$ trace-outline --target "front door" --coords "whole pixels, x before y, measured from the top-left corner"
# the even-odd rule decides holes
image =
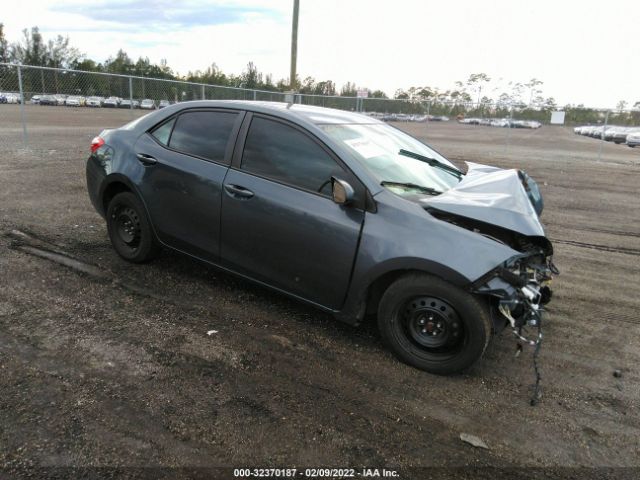
[[[224,181],[222,201],[222,234],[221,261],[228,267],[288,292],[326,307],[340,309],[346,294],[364,218],[364,210],[357,207],[344,207],[332,202],[330,178],[334,176],[354,182],[354,177],[314,138],[298,127],[267,117],[255,115],[251,120],[239,165],[230,169]]]

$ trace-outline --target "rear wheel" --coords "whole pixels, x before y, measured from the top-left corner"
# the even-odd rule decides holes
[[[488,344],[491,334],[491,323],[488,309],[471,294],[437,277],[424,274],[409,274],[400,278],[387,289],[380,302],[378,314],[378,325],[383,338],[396,357],[408,364],[431,373],[445,375],[459,372],[469,367],[480,358]]]
[[[107,224],[109,236],[112,244],[117,253],[125,260],[136,263],[143,263],[156,257],[159,252],[159,247],[144,208],[140,200],[132,192],[123,192],[116,195],[110,202],[107,209]]]

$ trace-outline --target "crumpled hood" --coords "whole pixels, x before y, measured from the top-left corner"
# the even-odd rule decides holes
[[[545,236],[545,232],[537,214],[523,186],[517,170],[513,169],[507,170],[466,161],[469,170],[461,182],[449,190],[437,196],[426,198],[420,201],[423,206],[481,221],[511,230],[527,236]]]

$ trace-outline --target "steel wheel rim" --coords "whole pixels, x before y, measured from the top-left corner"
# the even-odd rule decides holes
[[[128,247],[133,250],[137,249],[140,244],[141,236],[140,218],[135,210],[130,207],[124,207],[117,210],[113,217],[116,235],[121,242]]]
[[[416,346],[424,350],[435,353],[452,353],[462,345],[465,335],[463,323],[455,309],[447,302],[437,297],[423,296],[413,298],[406,302],[401,311],[402,324],[408,339]]]

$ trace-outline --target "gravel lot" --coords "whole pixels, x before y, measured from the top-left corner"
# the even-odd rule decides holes
[[[556,247],[555,263],[561,270],[547,318],[541,361],[544,395],[538,407],[529,406],[533,376],[530,351],[515,359],[515,340],[506,332],[495,338],[483,360],[466,374],[442,379],[400,364],[383,348],[374,326],[346,327],[320,312],[171,252],[149,265],[127,265],[110,247],[104,223],[90,205],[85,188],[84,167],[91,138],[104,128],[121,125],[131,118],[128,111],[28,106],[30,150],[21,149],[18,106],[0,105],[0,457],[0,478],[25,475],[73,476],[55,467],[86,467],[85,474],[168,477],[214,476],[209,467],[321,467],[399,467],[403,478],[425,478],[433,473],[493,478],[497,472],[490,467],[514,469],[514,478],[544,476],[584,478],[605,472],[592,467],[636,467],[606,470],[607,475],[632,478],[640,473],[640,294],[640,199],[639,190],[640,152],[623,146],[603,144],[602,161],[598,161],[598,142],[561,127],[515,130],[442,123],[397,125],[426,140],[457,163],[467,160],[527,170],[540,183],[547,207],[542,218]],[[63,254],[94,266],[83,273],[41,256],[33,247]],[[459,440],[461,432],[480,436],[490,449],[477,449]],[[466,467],[461,470],[426,470],[417,467]]]

